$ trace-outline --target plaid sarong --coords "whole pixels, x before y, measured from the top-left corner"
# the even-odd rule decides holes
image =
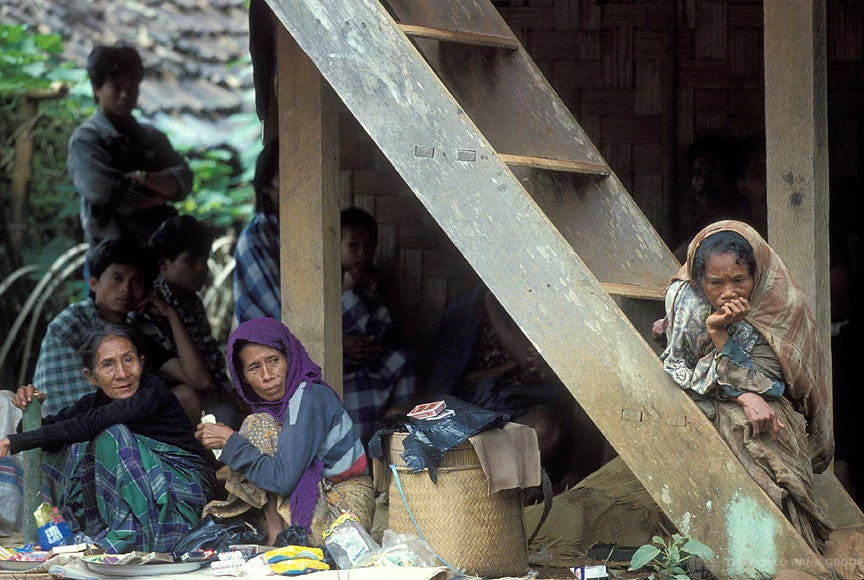
[[[213,477],[204,459],[173,446],[133,433],[125,425],[114,425],[105,430],[92,441],[71,445],[63,476],[65,484],[59,501],[66,519],[74,530],[81,530],[108,553],[122,553],[134,550],[166,552],[200,519],[200,514],[215,484]]]
[[[416,383],[412,362],[406,349],[386,350],[379,360],[364,366],[357,366],[347,359],[343,360],[343,403],[353,422],[357,434],[364,446],[368,445],[369,440],[374,433],[376,423],[390,407],[410,404],[415,393]],[[342,332],[347,335],[372,335],[380,340],[391,328],[392,324],[389,311],[378,296],[362,288],[354,288],[344,292],[342,296]]]

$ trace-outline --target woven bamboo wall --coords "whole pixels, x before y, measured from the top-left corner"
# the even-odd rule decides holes
[[[671,244],[676,244],[693,214],[688,201],[689,185],[682,153],[694,139],[709,133],[742,137],[764,130],[762,1],[756,0],[496,0],[495,5],[661,235]],[[378,218],[380,228],[378,258],[393,309],[408,334],[421,349],[431,336],[448,299],[471,284],[471,270],[360,127],[346,112],[341,119],[343,204],[363,207]],[[862,67],[862,28],[864,21],[864,0],[828,0],[829,118],[831,178],[860,185],[864,71]]]

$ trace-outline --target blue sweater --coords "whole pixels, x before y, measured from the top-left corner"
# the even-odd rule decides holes
[[[231,434],[223,449],[220,459],[234,471],[242,472],[251,483],[264,490],[283,497],[291,494],[305,469],[310,466],[316,457],[321,459],[324,465],[323,475],[333,481],[341,481],[366,473],[367,461],[363,446],[354,431],[352,422],[341,402],[331,389],[315,383],[302,383],[289,401],[284,423],[279,434],[276,454],[272,456],[262,453],[254,444],[238,433]]]

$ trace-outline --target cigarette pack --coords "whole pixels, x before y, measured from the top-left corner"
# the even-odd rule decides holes
[[[434,417],[442,413],[446,408],[446,404],[443,400],[434,402],[425,403],[415,406],[407,415],[410,417],[418,419],[422,419]]]
[[[169,553],[155,552],[146,553],[144,552],[135,552],[139,557],[138,564],[150,564],[173,563],[174,559],[173,555]]]
[[[72,553],[83,552],[87,550],[90,546],[86,543],[79,543],[75,544],[55,546],[49,551],[50,557],[60,554],[68,554]]]

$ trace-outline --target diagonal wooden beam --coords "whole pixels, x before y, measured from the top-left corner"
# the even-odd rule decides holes
[[[732,578],[774,574],[785,562],[822,576],[827,571],[774,504],[750,478],[708,420],[669,379],[657,357],[515,177],[381,6],[372,0],[268,0],[274,12],[421,201],[580,403],[680,532],[709,544],[718,554],[721,573]],[[652,248],[633,248],[634,252],[649,252]]]

